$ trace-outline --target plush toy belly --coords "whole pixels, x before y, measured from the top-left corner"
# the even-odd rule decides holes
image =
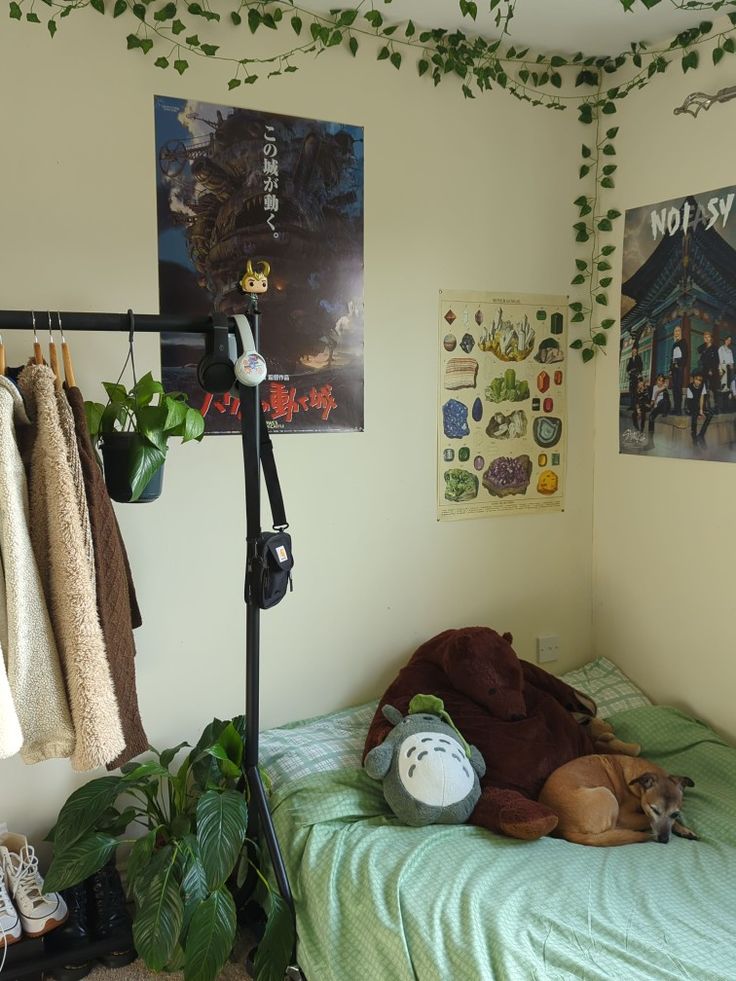
[[[475,773],[463,748],[458,741],[447,735],[431,732],[418,732],[407,737],[401,744],[398,751],[398,776],[407,794],[421,803],[434,807],[448,807],[465,799],[474,789]]]

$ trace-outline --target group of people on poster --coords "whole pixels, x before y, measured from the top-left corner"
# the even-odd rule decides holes
[[[691,437],[694,445],[705,446],[707,431],[713,416],[723,412],[736,411],[736,378],[732,335],[725,336],[720,346],[716,346],[712,332],[704,331],[703,342],[697,347],[698,363],[691,371],[689,381],[685,384],[686,370],[689,360],[688,346],[679,326],[674,328],[669,375],[658,373],[653,384],[648,384],[643,376],[643,365],[637,342],[633,344],[626,367],[629,383],[630,404],[633,424],[646,448],[652,448],[657,417],[666,415],[689,416]],[[643,435],[648,418],[647,435]]]

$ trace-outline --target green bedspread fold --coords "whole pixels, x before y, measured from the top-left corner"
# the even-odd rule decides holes
[[[273,795],[273,814],[297,903],[300,963],[309,981],[532,981],[574,979],[599,981],[736,981],[736,752],[706,726],[675,709],[648,706],[623,713],[611,719],[620,738],[642,742],[643,755],[674,773],[692,776],[696,786],[685,794],[684,819],[702,838],[697,843],[675,838],[667,845],[651,843],[604,849],[585,847],[550,838],[531,843],[502,838],[471,826],[412,828],[399,825],[387,809],[379,786],[357,768],[299,778],[278,788]]]

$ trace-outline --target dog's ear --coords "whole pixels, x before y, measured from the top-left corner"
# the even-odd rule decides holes
[[[694,781],[690,778],[686,776],[680,776],[670,775],[669,779],[683,788],[688,787],[694,787]]]
[[[643,790],[647,790],[656,784],[658,779],[656,774],[652,772],[646,772],[628,782],[630,787],[638,783]]]

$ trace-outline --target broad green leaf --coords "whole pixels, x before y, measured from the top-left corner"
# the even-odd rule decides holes
[[[291,25],[294,31],[298,35],[300,35],[302,29],[303,23],[300,17],[295,15],[290,18]]]
[[[155,395],[164,393],[163,385],[158,381],[154,380],[152,373],[149,371],[137,381],[132,391],[133,396],[137,406],[145,406],[149,405]]]
[[[584,348],[582,351],[582,358],[584,363],[590,362],[595,355],[595,351],[591,348]]]
[[[233,899],[227,888],[223,887],[212,893],[207,899],[200,903],[191,920],[186,939],[184,973],[185,981],[211,981],[219,976],[233,946],[236,927],[236,913]]]
[[[22,13],[21,8],[18,3],[13,0],[9,6],[9,15],[11,19],[22,20]]]
[[[185,442],[192,440],[201,440],[205,432],[205,422],[204,418],[198,410],[190,407],[188,407],[184,422],[184,431],[182,435],[182,441]]]
[[[148,780],[151,776],[160,777],[169,777],[168,771],[162,764],[155,760],[150,760],[143,762],[139,762],[134,768],[128,769],[122,779],[125,785],[129,786],[143,780]]]
[[[137,911],[133,927],[133,936],[136,949],[150,969],[157,971],[163,970],[173,953],[180,936],[183,920],[183,903],[176,875],[176,854],[173,850],[168,862],[163,868],[150,882]]]
[[[61,852],[88,833],[94,826],[96,821],[113,803],[124,788],[123,778],[116,776],[107,776],[97,778],[82,786],[71,795],[61,809],[55,830],[55,851]]]
[[[583,345],[583,343],[581,339],[575,339],[575,340],[571,342],[570,347],[574,349],[581,349]]]
[[[359,47],[359,43],[357,39],[352,35],[349,40],[349,48],[354,58],[357,54],[357,52]]]
[[[190,744],[187,742],[182,742],[174,747],[168,749],[161,752],[160,757],[160,762],[163,767],[168,768],[178,753],[184,748],[190,748]]]
[[[116,18],[120,16],[125,13],[128,7],[127,0],[116,0],[113,11],[113,17]]]
[[[199,844],[200,854],[210,888],[215,890],[223,884],[232,871],[243,843],[247,829],[248,817],[246,802],[242,794],[229,790],[223,791],[209,790],[198,801],[196,810],[197,822],[197,839]]]
[[[161,876],[172,860],[177,858],[173,845],[167,844],[156,849],[155,838],[153,853],[146,863],[141,865],[136,871],[136,876],[130,887],[137,906],[141,905],[153,880]]]
[[[599,346],[606,346],[607,342],[607,338],[605,334],[601,333],[596,333],[593,338],[593,343]]]
[[[57,25],[55,20],[51,19],[47,23],[47,28],[52,38],[55,34],[57,30]]]
[[[294,922],[289,908],[281,896],[269,890],[267,906],[267,921],[265,931],[258,946],[254,965],[255,981],[283,981],[285,972],[291,961],[295,939]]]
[[[145,835],[136,840],[128,856],[126,868],[126,876],[128,895],[132,893],[134,885],[142,869],[146,868],[153,855],[156,837],[156,829],[152,829]]]
[[[96,832],[92,832],[76,840],[63,850],[55,848],[55,854],[44,880],[44,888],[46,893],[55,892],[79,884],[103,866],[114,852],[118,844],[117,839],[107,834]]]
[[[241,768],[233,763],[228,757],[226,750],[218,744],[208,750],[209,754],[219,760],[220,769],[225,777],[232,779],[237,779],[241,774]]]
[[[600,326],[604,329],[608,329],[614,325],[615,321],[609,318],[602,321]]]
[[[104,406],[100,403],[85,401],[84,406],[86,423],[88,431],[94,442],[100,431],[101,418],[104,411]]]
[[[119,403],[121,404],[126,403],[128,396],[128,392],[124,385],[117,383],[103,382],[103,387],[105,390],[111,404]]]
[[[166,406],[157,406],[145,405],[139,407],[136,412],[137,420],[137,432],[156,446],[162,453],[166,452],[168,435],[164,432],[168,414]]]
[[[131,490],[131,501],[136,501],[141,495],[153,476],[164,463],[166,454],[156,447],[141,439],[135,446],[131,455],[131,471],[129,475]]]
[[[187,835],[182,843],[182,887],[187,908],[191,909],[192,905],[202,902],[209,893],[205,872],[199,856],[198,844],[195,836]]]

